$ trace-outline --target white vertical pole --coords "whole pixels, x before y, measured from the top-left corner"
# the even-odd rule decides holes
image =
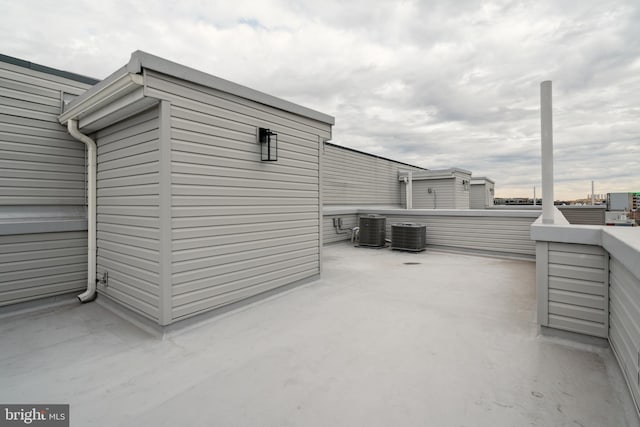
[[[541,96],[541,147],[542,169],[542,198],[543,196],[542,222],[548,224],[554,224],[554,204],[553,161],[553,135],[552,112],[552,81],[545,81],[540,84]]]
[[[412,209],[412,202],[413,198],[412,191],[412,171],[408,171],[408,175],[407,192],[409,195],[407,199],[407,209]]]
[[[535,206],[537,205],[536,196],[536,188],[537,187],[533,186],[533,205]]]
[[[592,179],[591,184],[591,205],[595,205],[595,201],[594,186],[594,182]]]

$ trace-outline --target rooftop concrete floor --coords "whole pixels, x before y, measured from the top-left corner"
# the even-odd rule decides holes
[[[529,426],[638,426],[638,419],[615,359],[606,345],[540,334],[535,322],[534,263],[525,261],[503,260],[428,251],[418,254],[359,248],[341,244],[325,247],[323,279],[212,319],[205,324],[159,340],[124,321],[95,303],[69,306],[0,320],[0,403],[71,403],[71,426]]]

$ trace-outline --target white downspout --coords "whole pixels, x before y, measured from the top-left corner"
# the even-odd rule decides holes
[[[96,241],[96,224],[97,220],[96,211],[96,175],[97,154],[96,143],[90,138],[79,131],[77,120],[69,119],[67,123],[69,134],[86,145],[88,150],[88,192],[87,196],[88,246],[88,274],[87,287],[86,291],[77,296],[81,303],[89,302],[95,299],[96,295],[96,252],[97,248]]]

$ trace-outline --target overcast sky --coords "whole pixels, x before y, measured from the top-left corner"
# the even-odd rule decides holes
[[[511,1],[443,1],[230,0],[130,1],[124,0],[56,1],[0,0],[0,53],[102,79],[127,62],[132,51],[140,49],[337,117],[332,142],[432,169],[458,167],[495,180],[497,197],[531,196],[534,184],[540,190],[540,148],[539,83],[544,80],[553,80],[556,199],[587,197],[594,179],[597,193],[640,190],[640,4],[639,0]]]

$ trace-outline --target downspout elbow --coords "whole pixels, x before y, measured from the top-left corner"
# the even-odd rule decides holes
[[[96,252],[97,248],[96,239],[96,224],[97,220],[96,211],[96,180],[97,150],[96,143],[86,135],[80,132],[77,120],[71,119],[67,121],[67,128],[70,135],[82,142],[87,146],[87,179],[88,183],[87,194],[87,219],[88,225],[87,229],[88,233],[88,249],[87,287],[86,291],[76,297],[83,303],[92,301],[97,297],[96,288]]]

